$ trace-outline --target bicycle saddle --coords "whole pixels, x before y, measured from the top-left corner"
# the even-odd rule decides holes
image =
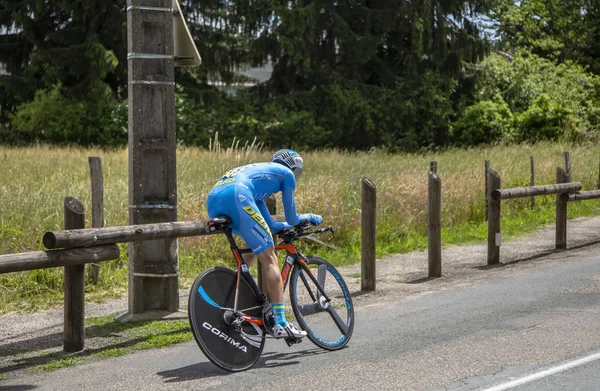
[[[228,216],[222,215],[224,216],[219,216],[209,220],[206,224],[206,231],[209,232],[213,232],[227,228],[231,223],[233,221]]]

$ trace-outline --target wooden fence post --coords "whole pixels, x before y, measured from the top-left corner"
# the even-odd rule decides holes
[[[534,157],[530,155],[530,186],[535,186],[535,178],[534,161]],[[531,199],[531,209],[535,209],[536,202],[535,197],[536,196],[532,196]]]
[[[562,193],[558,193],[556,196],[556,249],[565,249],[567,246],[567,206],[568,198],[561,197]],[[571,176],[569,171],[565,172],[561,167],[557,167],[557,183],[567,183],[571,182]]]
[[[94,157],[88,157],[91,179],[91,185],[92,195],[91,199],[92,205],[92,228],[99,228],[104,227],[104,189],[103,182],[102,161],[101,157],[96,156]],[[100,269],[100,265],[97,263],[90,263],[88,269],[91,283],[96,285],[98,281]]]
[[[485,180],[485,221],[488,221],[488,213],[489,187],[488,178],[490,166],[490,162],[489,160],[485,160],[484,166],[485,166],[484,176]]]
[[[489,168],[487,177],[488,179],[488,189],[487,194],[488,206],[487,210],[488,214],[488,257],[487,261],[488,265],[499,264],[501,239],[500,222],[501,203],[500,199],[496,200],[490,196],[493,191],[501,188],[501,177],[493,170]]]
[[[435,174],[437,174],[437,162],[435,161],[431,161],[430,164],[430,171]]]
[[[428,174],[428,245],[428,255],[429,277],[442,277],[441,251],[441,181],[434,171],[430,171]]]
[[[376,208],[376,187],[367,177],[362,177],[362,203],[361,207],[362,212],[361,233],[361,291],[374,291],[376,287]]]
[[[76,352],[84,349],[85,288],[85,269],[83,264],[72,266],[65,266],[64,271],[64,343],[63,348],[65,352]],[[74,197],[66,197],[64,201],[64,226],[65,230],[85,228],[85,209],[82,203]]]
[[[565,170],[568,176],[571,177],[572,175],[572,169],[570,156],[570,152],[566,151],[564,151],[563,154],[564,154],[565,164]],[[570,179],[569,182],[571,181]]]

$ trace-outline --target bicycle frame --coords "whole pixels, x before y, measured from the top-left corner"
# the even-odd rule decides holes
[[[290,272],[294,264],[298,263],[316,286],[327,302],[331,301],[321,285],[309,269],[306,260],[302,254],[298,252],[293,243],[282,243],[274,246],[276,251],[285,250],[286,256],[284,264],[281,271],[283,290],[285,291],[289,278]],[[226,236],[230,244],[230,248],[238,265],[237,268],[237,277],[233,311],[238,314],[238,299],[240,278],[243,276],[255,292],[258,297],[264,297],[264,295],[260,290],[256,282],[249,272],[248,265],[243,259],[242,254],[253,252],[250,248],[240,249],[236,243],[230,228],[226,228],[222,231]],[[254,324],[260,327],[264,327],[264,320],[241,314],[242,319],[247,322]],[[305,279],[304,274],[300,278]],[[312,297],[314,301],[317,298]]]

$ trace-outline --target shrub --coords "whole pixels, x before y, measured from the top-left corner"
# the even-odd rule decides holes
[[[597,131],[600,124],[600,118],[598,114],[600,86],[600,77],[592,74],[579,65],[569,62],[559,64],[527,52],[517,52],[512,61],[507,61],[504,57],[493,54],[475,68],[476,89],[477,93],[476,99],[480,101],[493,100],[500,94],[515,116],[519,115],[519,124],[515,140],[526,140],[530,141],[562,138],[563,136],[571,140],[583,134],[590,137]],[[539,135],[532,134],[538,130],[544,133]],[[543,110],[550,110],[546,114]]]
[[[11,139],[23,143],[39,142],[52,144],[89,146],[94,145],[113,146],[125,144],[127,139],[127,112],[126,105],[106,96],[100,95],[95,99],[78,101],[63,96],[61,92],[61,85],[59,84],[47,90],[38,90],[33,101],[20,105],[11,117]]]
[[[575,139],[579,126],[579,120],[575,117],[570,109],[556,102],[552,102],[547,94],[541,94],[526,111],[516,116],[516,127],[514,137],[515,141],[522,142],[555,141],[562,139]]]
[[[473,146],[495,142],[500,140],[504,137],[513,133],[513,116],[507,103],[503,100],[501,96],[497,95],[495,101],[485,100],[468,107],[466,109],[462,115],[453,125],[452,134],[455,142],[464,146]]]

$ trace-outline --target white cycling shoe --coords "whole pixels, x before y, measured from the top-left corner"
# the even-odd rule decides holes
[[[273,337],[278,338],[284,338],[301,339],[307,335],[307,331],[297,329],[292,323],[288,322],[286,326],[284,327],[280,325],[276,324],[273,328]]]

